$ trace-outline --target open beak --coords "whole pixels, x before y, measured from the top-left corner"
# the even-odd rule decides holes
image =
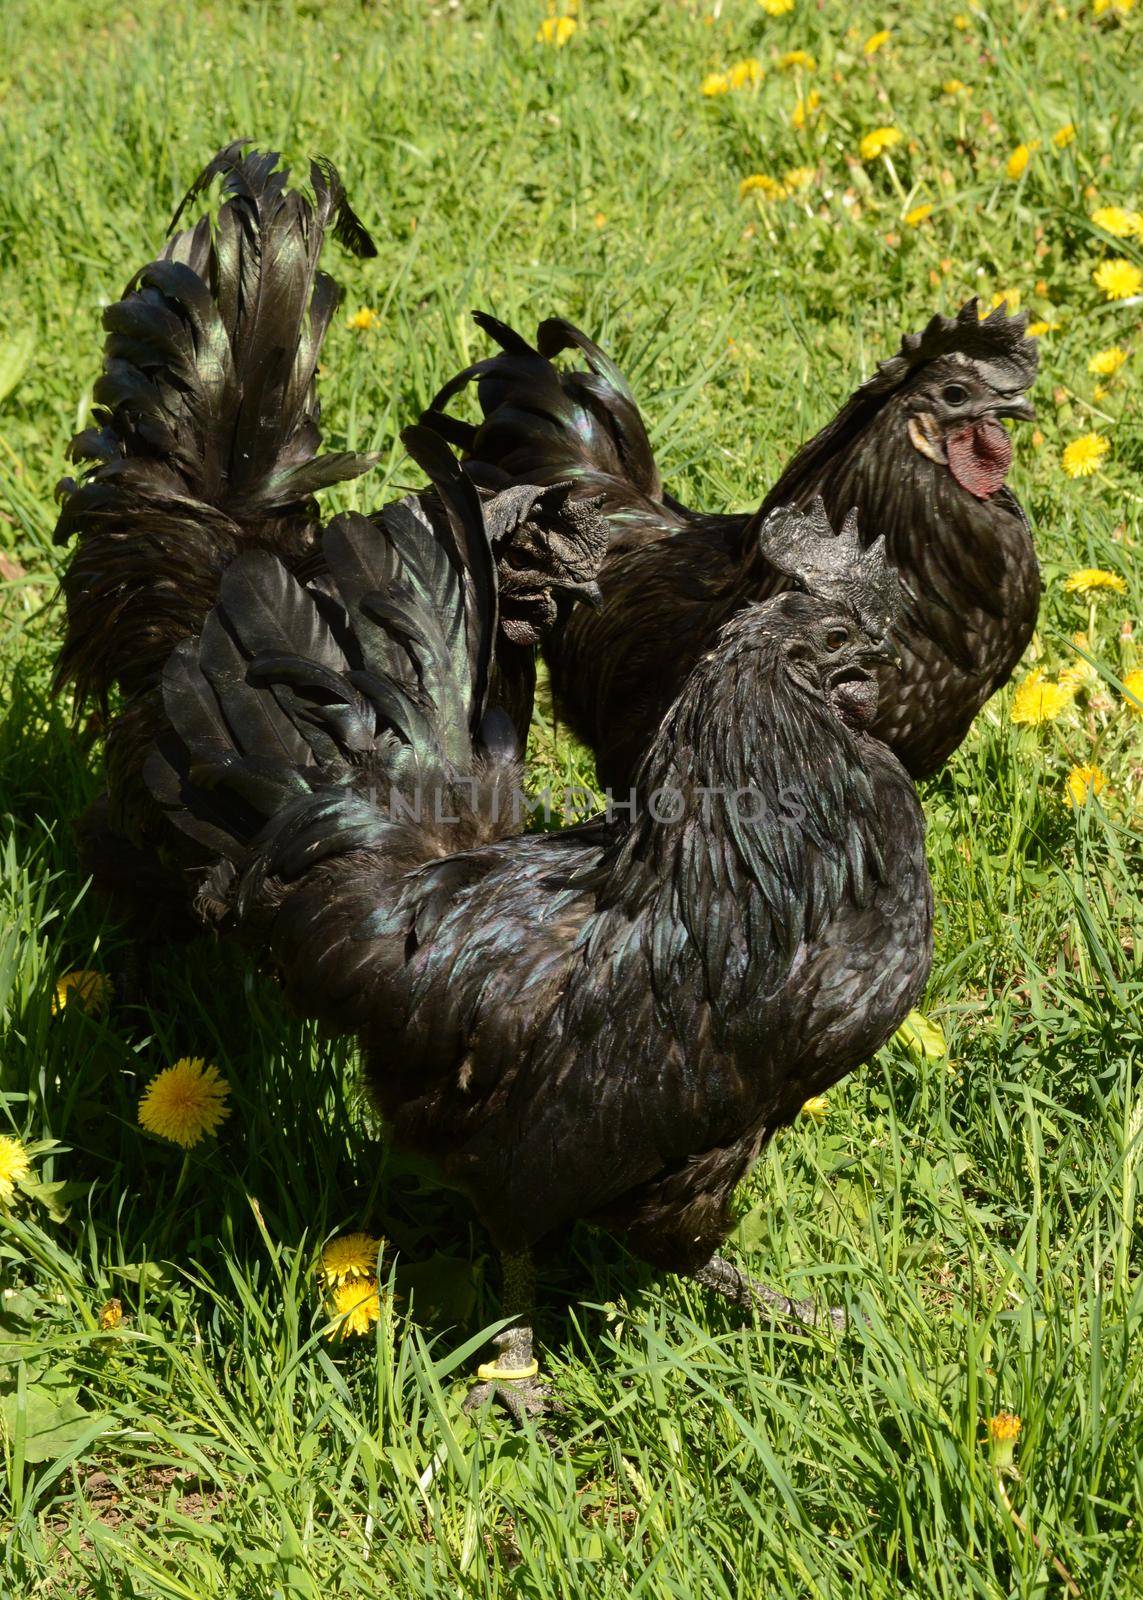
[[[909,437],[915,448],[923,455],[940,465],[946,465],[948,460],[947,452],[941,438],[936,420],[931,413],[922,412],[909,418],[907,425]]]
[[[1001,418],[1009,418],[1026,421],[1035,421],[1036,411],[1033,403],[1024,397],[1002,403],[994,408],[994,415]]]

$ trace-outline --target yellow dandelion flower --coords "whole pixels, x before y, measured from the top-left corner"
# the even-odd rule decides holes
[[[1124,699],[1126,708],[1135,715],[1143,717],[1143,668],[1135,668],[1125,674],[1123,679]]]
[[[809,52],[803,49],[795,49],[786,52],[779,56],[777,64],[780,70],[792,70],[801,68],[809,72],[815,72],[817,65],[816,58]]]
[[[65,974],[57,983],[52,1000],[52,1012],[59,1015],[70,1004],[91,1015],[101,1015],[107,1008],[112,992],[112,981],[104,974],[92,970],[78,969]]]
[[[1081,436],[1071,442],[1065,449],[1061,458],[1064,471],[1072,480],[1086,477],[1095,473],[1110,449],[1110,443],[1107,437],[1093,432]]]
[[[799,166],[787,170],[783,177],[783,184],[789,193],[794,194],[802,192],[813,184],[817,175],[817,168],[805,166]]]
[[[123,1311],[121,1301],[114,1297],[107,1300],[100,1309],[98,1316],[98,1324],[101,1330],[110,1331],[119,1327],[123,1321]]]
[[[607,215],[601,211],[596,211],[593,216],[593,225],[598,230],[602,230],[607,224]]]
[[[1099,683],[1099,674],[1090,662],[1082,659],[1059,671],[1057,683],[1074,695],[1093,687]]]
[[[1035,338],[1042,337],[1052,330],[1055,325],[1048,321],[1043,319],[1030,323],[1026,331],[1028,335]]]
[[[146,1130],[189,1149],[195,1145],[207,1134],[213,1134],[230,1113],[226,1101],[231,1089],[214,1065],[207,1065],[202,1058],[182,1058],[173,1065],[163,1070],[149,1084],[140,1102],[137,1119]]]
[[[971,26],[971,20],[969,16],[962,13],[954,14],[953,21],[954,27],[959,31],[968,31]]]
[[[987,308],[982,308],[978,314],[982,320],[992,311],[1003,306],[1010,315],[1015,313],[1020,307],[1022,299],[1022,291],[1017,288],[1000,289],[994,293]]]
[[[765,72],[760,62],[755,58],[746,58],[734,64],[728,70],[728,80],[731,91],[746,87],[756,87],[764,80]]]
[[[1103,589],[1110,589],[1120,594],[1126,593],[1127,585],[1125,580],[1120,574],[1103,569],[1077,569],[1065,579],[1063,587],[1066,592],[1089,595]]]
[[[776,17],[788,14],[793,11],[795,0],[759,0],[762,8],[766,14],[772,17]]]
[[[1127,16],[1134,7],[1135,0],[1093,0],[1093,14],[1098,18],[1109,12],[1114,15]]]
[[[1020,1416],[1007,1412],[1001,1412],[988,1419],[987,1427],[990,1440],[1015,1440],[1020,1434],[1022,1427],[1022,1422]]]
[[[331,1338],[367,1334],[372,1325],[380,1319],[380,1301],[378,1285],[374,1279],[352,1279],[339,1284],[332,1291],[333,1315],[340,1319],[329,1331],[327,1336]]]
[[[570,15],[560,15],[546,17],[541,23],[536,35],[536,41],[557,48],[563,48],[578,29],[578,21]]]
[[[1040,147],[1040,140],[1034,140],[1017,145],[1010,154],[1007,160],[1006,167],[1007,176],[1013,180],[1018,180],[1024,173],[1032,156]]]
[[[759,173],[750,175],[739,182],[739,200],[745,199],[753,193],[766,200],[778,200],[786,197],[786,190],[784,184],[768,175]]]
[[[1137,229],[1139,214],[1119,206],[1099,207],[1090,214],[1090,220],[1103,231],[1117,238],[1130,237]]]
[[[707,75],[701,82],[700,91],[703,96],[712,97],[729,92],[730,86],[729,79],[727,73],[713,73]]]
[[[1012,1466],[1015,1446],[1022,1429],[1022,1423],[1020,1417],[1012,1413],[1002,1411],[987,1420],[986,1426],[992,1464],[1000,1469]]]
[[[896,127],[879,127],[864,135],[860,142],[859,149],[862,160],[866,162],[872,161],[901,142],[902,133]]]
[[[0,1205],[10,1205],[15,1195],[17,1184],[28,1177],[31,1171],[30,1161],[23,1145],[19,1140],[6,1135],[0,1135]]]
[[[1143,270],[1126,259],[1112,259],[1100,263],[1093,275],[1096,285],[1102,290],[1109,301],[1123,300],[1137,295],[1143,287]]]
[[[821,103],[821,94],[816,90],[811,90],[807,95],[798,101],[791,115],[791,124],[795,129],[800,130],[804,128],[808,120],[812,118],[818,111]]]
[[[922,223],[932,214],[934,207],[932,203],[923,203],[906,212],[904,219],[907,226],[917,227]]]
[[[1098,352],[1089,359],[1088,366],[1088,371],[1099,376],[1112,376],[1128,359],[1128,352],[1117,346],[1113,346]]]
[[[971,94],[972,90],[961,80],[954,77],[944,81],[942,85],[942,95],[952,98],[962,94]]]
[[[1014,695],[1010,714],[1012,722],[1018,725],[1036,726],[1056,719],[1072,702],[1074,696],[1068,688],[1045,681],[1045,675],[1041,669],[1034,669],[1018,686]]]
[[[1052,143],[1059,150],[1065,149],[1074,143],[1076,136],[1075,124],[1069,122],[1057,130],[1052,137]]]
[[[364,1232],[355,1232],[331,1240],[323,1247],[321,1265],[323,1274],[327,1282],[332,1285],[354,1278],[373,1278],[377,1269],[377,1260],[382,1241]]]
[[[828,1098],[824,1095],[811,1096],[802,1106],[802,1113],[818,1121],[823,1120],[828,1111]]]
[[[866,57],[873,57],[889,40],[891,31],[887,29],[882,29],[869,36],[864,43],[863,52]]]
[[[347,318],[347,327],[356,331],[369,331],[379,324],[381,318],[377,311],[368,307],[362,307]]]
[[[1082,809],[1090,796],[1097,796],[1106,788],[1107,778],[1097,766],[1081,765],[1072,768],[1067,775],[1064,783],[1065,797],[1070,805],[1075,809]]]

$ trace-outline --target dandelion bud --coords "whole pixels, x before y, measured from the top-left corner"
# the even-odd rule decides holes
[[[1022,1422],[1019,1416],[1010,1412],[1002,1411],[988,1419],[986,1426],[988,1437],[991,1463],[996,1469],[1003,1470],[1011,1468],[1013,1464],[1015,1447],[1022,1428]]]

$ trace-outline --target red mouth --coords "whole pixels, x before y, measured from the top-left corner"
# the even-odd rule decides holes
[[[945,438],[949,469],[957,483],[976,498],[986,500],[1003,485],[1012,459],[1012,444],[1008,433],[998,421],[990,418],[972,423]]]

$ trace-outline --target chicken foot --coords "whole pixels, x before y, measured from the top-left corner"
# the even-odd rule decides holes
[[[744,1307],[756,1306],[765,1311],[775,1320],[797,1324],[804,1327],[829,1327],[839,1333],[846,1331],[847,1319],[844,1309],[837,1307],[818,1308],[812,1300],[795,1300],[744,1273],[717,1252],[705,1265],[692,1274],[695,1280],[733,1304]]]
[[[496,1360],[478,1367],[478,1381],[463,1403],[466,1412],[480,1408],[492,1400],[498,1400],[520,1426],[527,1417],[541,1416],[562,1408],[554,1397],[550,1385],[540,1380],[538,1362],[533,1353],[532,1313],[534,1304],[536,1275],[531,1253],[526,1251],[502,1257],[502,1310],[515,1319],[491,1341],[499,1350]]]

